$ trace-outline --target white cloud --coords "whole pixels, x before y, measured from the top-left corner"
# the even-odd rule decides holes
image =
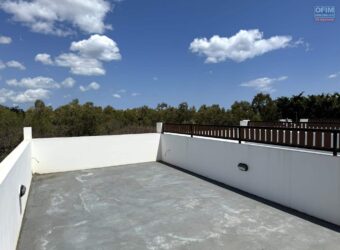
[[[95,34],[97,35],[92,35],[89,39],[83,40],[76,42],[72,42],[70,49],[71,51],[78,52],[80,56],[86,57],[87,58],[91,58],[100,60],[105,61],[119,60],[121,59],[121,55],[120,54],[119,49],[115,41],[104,35],[99,35]]]
[[[255,79],[244,83],[240,84],[240,86],[253,88],[258,91],[265,92],[274,92],[275,90],[275,88],[273,86],[276,82],[283,81],[287,79],[289,77],[285,76],[280,76],[282,77],[274,78],[264,77]]]
[[[142,94],[138,93],[135,92],[130,95],[133,97],[135,97],[140,95]]]
[[[56,57],[55,60],[52,60],[50,55],[45,53],[36,55],[35,60],[46,64],[69,68],[72,74],[92,76],[97,75],[105,75],[106,73],[103,65],[103,61],[106,62],[114,60],[120,60],[121,56],[116,42],[106,36],[96,35],[92,35],[89,39],[76,42],[72,42],[70,49],[73,53],[64,53]]]
[[[215,63],[222,62],[228,59],[238,62],[241,62],[246,60],[263,54],[271,51],[284,48],[290,45],[292,38],[291,36],[273,36],[267,39],[263,39],[263,33],[256,29],[251,30],[242,30],[230,37],[221,37],[217,35],[212,36],[210,39],[204,38],[197,38],[192,41],[189,48],[193,53],[197,53],[206,57],[205,63]]]
[[[66,88],[71,88],[75,85],[75,81],[76,82],[73,78],[69,77],[67,78],[63,81],[61,83],[62,86]]]
[[[5,69],[6,68],[6,64],[4,63],[0,60],[0,70]]]
[[[0,36],[0,44],[10,44],[12,41],[11,37],[4,36]]]
[[[158,79],[157,75],[156,77],[155,75],[152,79],[155,81],[159,80]]]
[[[15,93],[14,91],[2,88],[1,90],[0,88],[0,103],[2,104],[4,103],[14,95]]]
[[[8,101],[11,101],[17,103],[22,103],[33,102],[38,99],[48,99],[50,95],[50,91],[41,88],[37,89],[29,89],[23,92],[17,92],[2,88],[4,89],[0,89],[0,103],[4,103]]]
[[[21,70],[25,70],[26,68],[23,64],[17,61],[13,60],[9,61],[5,63],[0,60],[0,70],[7,68],[5,67],[13,68]]]
[[[303,38],[300,38],[294,42],[289,46],[294,47],[298,47],[300,46],[304,47],[306,52],[308,52],[312,50],[310,45],[307,41],[306,43]]]
[[[50,95],[50,91],[49,91],[45,89],[39,88],[37,89],[29,89],[24,92],[20,93],[11,97],[11,99],[13,102],[22,103],[33,102],[38,99],[48,99]]]
[[[55,60],[55,65],[62,67],[65,67],[70,68],[70,72],[73,74],[78,75],[85,75],[89,76],[100,75],[105,75],[106,72],[101,61],[91,58],[86,58],[72,53],[68,53],[66,54],[62,54],[58,56]]]
[[[37,54],[35,58],[35,61],[40,62],[43,64],[48,65],[52,65],[53,63],[53,62],[50,55],[45,53],[39,53],[41,54]]]
[[[32,31],[47,34],[52,34],[62,36],[68,35],[74,33],[70,28],[72,27],[77,28],[86,33],[103,33],[106,29],[110,29],[111,25],[105,25],[104,20],[106,15],[111,9],[110,1],[102,0],[60,0],[56,1],[46,0],[3,0],[0,4],[0,8],[12,15],[12,20],[19,22],[29,27]],[[67,26],[66,24],[71,24]]]
[[[336,73],[331,74],[327,77],[330,79],[337,78],[340,74],[340,72],[336,72]]]
[[[37,89],[42,88],[47,89],[56,88],[60,88],[60,84],[58,83],[53,79],[48,77],[38,76],[39,77],[29,78],[31,77],[23,78],[20,80],[15,79],[11,79],[6,81],[7,85],[15,87],[21,87],[31,89]]]
[[[119,90],[111,96],[113,96],[113,97],[118,99],[123,97],[123,95],[127,93],[127,90],[125,89],[121,89]]]
[[[83,92],[91,90],[97,90],[101,87],[100,86],[99,84],[95,82],[91,82],[90,84],[86,86],[82,86],[82,85],[78,88]]]
[[[25,70],[26,68],[23,64],[17,61],[13,60],[12,60],[10,61],[9,61],[6,63],[7,67],[14,68],[21,70]]]

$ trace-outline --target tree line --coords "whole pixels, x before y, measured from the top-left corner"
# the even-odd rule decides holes
[[[46,137],[106,135],[113,134],[155,132],[155,122],[188,123],[223,125],[238,125],[240,120],[247,119],[255,121],[274,121],[287,118],[297,121],[301,118],[320,119],[340,119],[340,93],[313,95],[304,96],[303,93],[289,97],[279,97],[273,100],[269,94],[259,93],[250,101],[235,101],[229,109],[222,107],[217,104],[211,105],[203,105],[198,108],[189,105],[185,102],[181,103],[176,107],[163,103],[158,104],[155,108],[144,106],[136,108],[123,110],[116,109],[110,106],[105,107],[97,106],[90,102],[80,104],[77,99],[67,104],[54,109],[50,106],[46,106],[43,101],[37,99],[34,106],[25,111],[16,107],[11,108],[0,105],[0,161],[22,140],[22,127],[31,126],[33,130],[33,137],[39,138]]]

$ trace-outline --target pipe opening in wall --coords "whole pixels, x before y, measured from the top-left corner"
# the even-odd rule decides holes
[[[24,196],[26,192],[26,187],[23,185],[21,185],[20,188],[20,197]]]
[[[22,203],[21,198],[25,195],[26,191],[26,187],[23,185],[20,186],[19,196],[19,200],[20,214],[22,213]]]
[[[244,171],[248,171],[249,168],[247,164],[243,163],[239,163],[238,166],[239,170]]]

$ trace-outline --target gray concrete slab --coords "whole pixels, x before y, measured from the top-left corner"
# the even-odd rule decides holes
[[[19,250],[50,250],[87,249],[91,250],[132,249],[248,249],[340,249],[340,234],[338,233],[277,209],[159,163],[153,162],[107,168],[34,176],[18,247]]]

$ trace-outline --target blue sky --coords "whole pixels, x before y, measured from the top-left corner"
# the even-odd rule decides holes
[[[228,107],[236,100],[251,100],[254,95],[261,91],[270,93],[273,97],[296,94],[304,90],[306,94],[331,93],[340,90],[340,26],[338,21],[328,22],[315,22],[314,17],[314,6],[333,6],[340,11],[340,4],[336,1],[228,1],[222,0],[168,1],[151,0],[141,1],[133,0],[113,1],[97,0],[69,1],[36,0],[30,1],[3,0],[0,6],[0,102],[7,106],[18,105],[23,108],[31,106],[35,98],[42,98],[46,103],[56,107],[77,98],[82,102],[91,101],[98,105],[110,105],[116,108],[128,108],[146,105],[154,107],[162,101],[175,106],[184,101],[191,105],[216,104]]]

